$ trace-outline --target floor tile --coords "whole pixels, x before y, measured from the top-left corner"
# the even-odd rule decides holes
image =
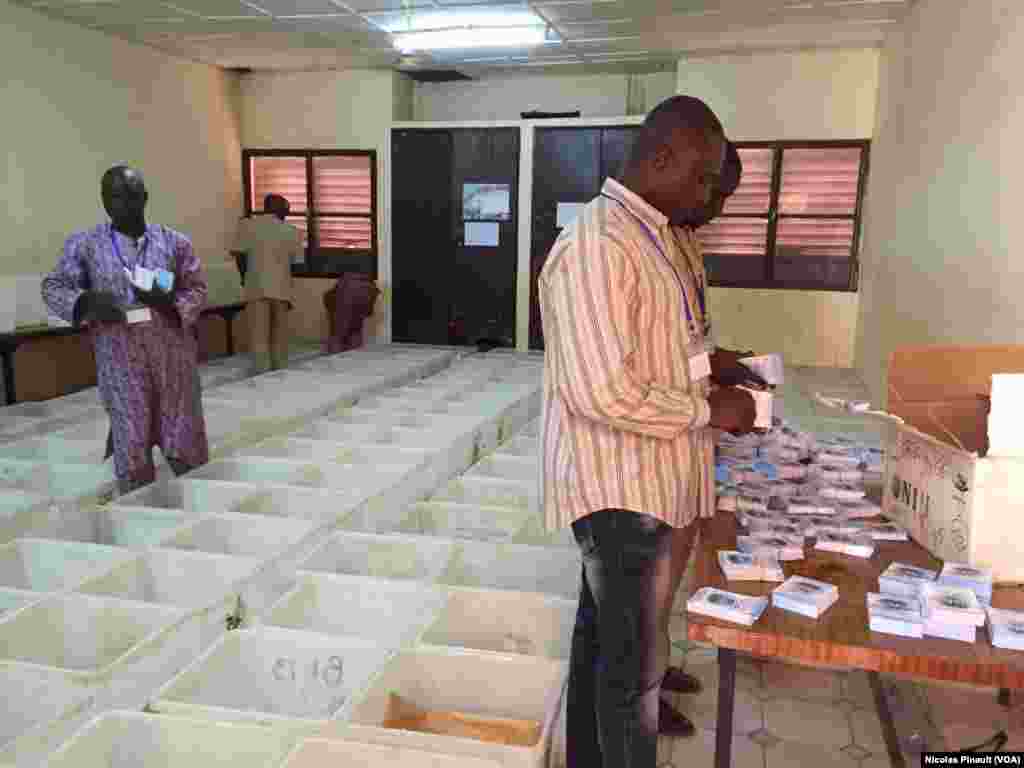
[[[677,696],[676,701],[679,711],[689,717],[698,727],[713,729],[717,723],[718,689],[718,663],[703,663],[695,664],[688,658],[686,670],[702,681],[704,689],[700,694],[694,695]],[[761,703],[751,692],[750,688],[742,686],[738,677],[734,703],[734,730],[743,733],[748,733],[763,727],[763,708]]]
[[[687,652],[686,663],[687,670],[696,675],[705,674],[713,674],[716,689],[718,684],[718,650],[714,648],[710,649],[696,647]],[[761,660],[738,654],[736,669],[736,683],[738,689],[754,690],[762,686]],[[693,671],[692,667],[699,667],[714,666],[713,671],[705,670],[700,673]]]
[[[750,740],[766,748],[771,748],[778,744],[780,739],[766,729],[762,728],[750,733],[747,735]]]
[[[999,729],[978,724],[966,723],[950,723],[942,726],[942,734],[945,749],[955,751],[977,746],[987,742],[996,734]],[[1015,742],[1019,745],[1021,741],[1020,734],[1016,734]],[[1007,745],[1004,749],[1009,750],[1011,746]]]
[[[766,768],[856,768],[857,763],[839,749],[804,743],[787,741],[782,741],[773,748],[766,750]]]
[[[765,728],[784,741],[792,741],[832,748],[837,750],[851,743],[852,735],[849,720],[843,712],[822,702],[814,702],[791,699],[776,699],[765,703]]]
[[[947,723],[965,723],[986,726],[996,726],[1005,727],[1012,712],[998,703],[996,690],[931,684],[924,687],[927,702],[933,718],[940,725]]]
[[[758,695],[763,699],[772,698],[794,698],[820,700],[835,702],[841,698],[841,677],[835,672],[830,670],[814,669],[776,662],[766,662],[763,667],[763,687]]]
[[[869,710],[859,710],[852,713],[851,718],[855,743],[860,746],[872,751],[884,750],[886,746],[884,735],[880,721],[876,712]]]
[[[699,728],[696,734],[690,739],[675,740],[672,762],[675,768],[709,768],[713,765],[715,750],[715,730]],[[764,751],[761,746],[740,734],[735,734],[732,746],[732,768],[764,768]]]
[[[852,744],[845,747],[841,750],[847,757],[856,762],[860,762],[869,757],[872,753],[870,750],[856,744]]]
[[[860,671],[852,671],[842,676],[842,697],[859,708],[868,708],[874,710],[875,704],[873,692],[868,679],[867,673]]]

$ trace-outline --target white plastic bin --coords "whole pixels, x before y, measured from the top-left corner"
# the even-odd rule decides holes
[[[515,507],[488,506],[450,502],[423,502],[414,505],[408,509],[396,530],[408,533],[446,537],[458,539],[489,540],[509,540],[521,532],[530,522],[533,516],[529,511]]]
[[[34,592],[27,590],[4,588],[0,588],[0,620],[6,615],[30,603],[35,602],[45,597],[45,593]]]
[[[451,481],[434,497],[435,501],[447,500],[472,504],[481,504],[499,506],[510,506],[535,511],[540,509],[539,497],[535,489],[528,484],[512,480],[481,476],[464,475],[460,478]]]
[[[95,697],[97,708],[142,706],[145,695],[194,657],[199,647],[197,634],[192,625],[180,624],[181,610],[164,606],[77,594],[62,594],[52,596],[10,614],[0,621],[0,648],[4,649],[2,667],[15,662],[45,672],[52,672],[64,690],[86,692]]]
[[[355,638],[334,637],[273,627],[263,626],[255,629],[230,632],[155,694],[149,706],[151,711],[217,720],[238,720],[299,725],[304,721],[311,725],[322,725],[347,710],[351,699],[394,653],[384,643]]]
[[[439,589],[418,583],[319,573],[305,575],[296,586],[267,611],[264,624],[331,635],[359,637],[378,640],[400,648],[414,641],[428,624],[434,620],[445,601],[444,593]]]
[[[305,740],[294,749],[283,764],[281,768],[499,768],[500,763],[490,760],[459,755],[450,755],[385,745],[362,743],[340,739],[311,738]]]
[[[387,464],[407,466],[419,464],[425,460],[423,450],[407,449],[400,445],[388,446],[354,442],[344,443],[329,441],[293,438],[274,438],[239,450],[238,456],[275,458],[309,462],[369,465]]]
[[[535,457],[523,457],[511,455],[491,454],[469,470],[468,474],[512,480],[528,485],[536,485],[539,481],[539,460]]]
[[[403,651],[388,663],[373,682],[367,694],[354,706],[347,726],[335,726],[340,734],[352,740],[490,759],[510,768],[540,768],[544,763],[546,746],[550,738],[549,714],[557,704],[566,672],[564,663],[555,660],[523,656],[488,654],[450,649],[423,648],[413,651]],[[453,711],[494,717],[536,721],[542,728],[538,742],[529,746],[510,746],[471,739],[382,727],[391,713],[391,693],[421,710]]]
[[[496,454],[500,456],[506,455],[528,457],[538,459],[540,446],[538,437],[519,435],[501,444]]]
[[[386,535],[341,532],[331,535],[300,567],[300,571],[333,573],[380,578],[419,581],[429,583],[435,582],[448,565],[454,550],[454,542],[442,539],[402,535]]]
[[[577,606],[574,601],[539,594],[489,590],[455,589],[450,590],[447,599],[436,620],[422,636],[420,642],[428,645],[447,646],[503,653],[511,653],[568,660]]]
[[[19,766],[36,764],[55,749],[91,716],[96,702],[87,692],[70,690],[63,685],[59,676],[28,667],[0,666],[0,763]]]
[[[118,561],[130,555],[130,550],[87,543],[23,538],[0,547],[0,587],[45,592],[67,589],[100,570],[113,567]]]
[[[22,491],[3,489],[0,493],[0,543],[6,543],[24,534],[31,526],[32,520],[39,515],[41,510],[44,515],[48,514],[51,505],[49,499],[42,495],[29,493]]]
[[[186,718],[148,715],[143,713],[116,711],[95,718],[80,730],[45,762],[43,768],[200,768],[276,768],[303,734],[279,728],[271,728],[241,723],[220,723]]]
[[[44,519],[27,531],[29,537],[92,543],[125,548],[137,548],[155,545],[188,522],[193,516],[173,510],[112,505],[50,510]]]
[[[49,436],[40,436],[0,445],[0,459],[10,459],[62,463],[77,463],[100,464],[104,463],[105,444],[83,440],[65,439]]]
[[[122,564],[105,574],[85,581],[75,590],[80,593],[177,607],[195,616],[199,623],[200,643],[203,648],[227,630],[228,619],[240,613],[239,601],[246,581],[255,575],[261,564],[259,560],[169,549],[152,549]]]
[[[328,523],[346,518],[350,513],[355,500],[346,495],[321,489],[280,486],[259,487],[250,485],[220,483],[207,485],[204,489],[204,505],[211,512],[217,513],[225,511],[238,514],[286,518],[316,522]]]
[[[316,523],[297,519],[276,519],[270,517],[228,513],[219,513],[195,522],[164,538],[160,546],[167,548],[219,554],[265,560],[297,546],[318,529]]]
[[[450,562],[439,578],[439,583],[454,586],[543,593],[560,596],[570,600],[578,599],[580,587],[581,561],[579,552],[566,548],[542,547],[505,543],[460,541],[457,545]]]

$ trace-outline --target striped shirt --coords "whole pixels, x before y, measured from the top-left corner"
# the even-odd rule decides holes
[[[700,249],[690,231],[673,228],[664,215],[622,185],[609,178],[602,191],[562,233],[552,249],[539,278],[539,298],[546,347],[541,438],[541,478],[547,527],[554,530],[601,509],[624,509],[651,515],[679,528],[714,510],[713,441],[708,400],[709,379],[691,379],[688,360],[707,349],[705,334],[707,320],[697,294],[707,286]]]

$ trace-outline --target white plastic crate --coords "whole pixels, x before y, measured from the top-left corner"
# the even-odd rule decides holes
[[[304,488],[292,486],[259,486],[222,483],[204,484],[202,504],[211,513],[229,512],[238,514],[295,519],[329,524],[347,517],[350,513],[354,500],[348,496],[325,489]]]
[[[82,463],[99,464],[104,463],[105,444],[85,440],[65,439],[49,436],[30,438],[0,445],[0,459],[10,459],[62,463]]]
[[[569,659],[577,606],[575,602],[552,596],[530,593],[452,588],[436,620],[423,634],[420,640],[423,644],[563,659]]]
[[[348,724],[332,727],[341,735],[352,740],[489,759],[509,768],[540,768],[544,763],[546,747],[550,739],[549,714],[557,704],[566,672],[565,664],[555,660],[522,656],[487,654],[452,649],[423,648],[413,651],[403,651],[388,663],[372,683],[367,694],[353,707]],[[391,714],[392,693],[420,710],[452,711],[494,717],[536,721],[541,727],[540,739],[531,746],[513,746],[470,739],[382,727]]]
[[[266,560],[299,545],[319,528],[315,523],[297,519],[281,519],[229,513],[219,513],[195,522],[165,537],[161,543],[161,547]]]
[[[23,534],[31,524],[31,520],[42,510],[46,515],[51,506],[49,499],[42,495],[29,493],[22,491],[3,489],[0,493],[0,543],[6,543]]]
[[[444,593],[439,589],[418,583],[329,574],[306,574],[296,586],[269,609],[264,619],[264,624],[331,635],[362,637],[382,641],[400,647],[414,641],[427,625],[434,620],[445,601]]]
[[[76,589],[78,593],[172,606],[194,615],[199,627],[201,647],[205,647],[228,628],[228,619],[240,613],[239,603],[246,581],[256,574],[261,565],[259,560],[169,549],[151,549],[104,574],[85,581]]]
[[[511,480],[482,476],[465,475],[451,481],[435,495],[434,500],[448,500],[462,503],[517,507],[538,512],[540,508],[539,497],[535,489],[528,484]]]
[[[5,588],[0,588],[0,620],[6,615],[32,602],[35,602],[45,597],[45,593],[34,592],[28,590]]]
[[[406,511],[396,530],[407,533],[447,537],[456,539],[489,540],[511,540],[529,524],[534,515],[523,508],[480,505],[433,501],[415,504]]]
[[[284,729],[239,723],[220,723],[186,718],[148,715],[143,713],[118,711],[107,713],[91,721],[60,748],[43,764],[43,768],[172,768],[223,768],[227,766],[247,768],[276,768],[303,734]]]
[[[528,485],[539,483],[539,460],[534,457],[522,457],[509,455],[493,454],[482,460],[469,470],[468,474],[512,480]]]
[[[195,517],[184,512],[173,510],[112,505],[98,506],[97,505],[67,509],[56,507],[44,507],[36,513],[35,520],[25,533],[29,537],[82,542],[128,548],[137,548],[154,545]]]
[[[90,717],[94,710],[95,700],[87,692],[70,690],[63,686],[59,676],[27,667],[7,666],[0,668],[0,765],[24,766],[35,765],[56,748]]]
[[[284,762],[281,768],[497,768],[501,764],[491,760],[460,755],[450,755],[385,745],[363,743],[338,739],[308,738],[296,747]]]
[[[14,663],[48,673],[62,690],[87,693],[95,698],[97,708],[141,706],[149,692],[194,657],[200,645],[194,624],[181,624],[181,610],[165,606],[78,594],[54,595],[7,615],[0,623],[0,648],[4,649],[0,667]]]
[[[346,443],[296,438],[273,438],[238,451],[238,456],[276,458],[298,461],[366,465],[386,464],[407,466],[422,463],[424,459],[424,451],[406,448],[399,444],[389,446],[352,442]]]
[[[0,587],[43,592],[57,591],[68,588],[100,570],[111,568],[120,560],[130,555],[128,550],[89,543],[25,538],[16,540],[0,547]]]
[[[457,544],[451,560],[439,578],[439,583],[452,586],[497,589],[558,595],[570,600],[578,599],[580,587],[581,562],[579,551],[566,548],[540,547],[507,543],[461,541]]]
[[[300,567],[300,571],[333,573],[366,577],[419,581],[429,583],[435,582],[448,565],[454,550],[454,542],[436,538],[401,535],[380,535],[349,532],[338,532],[327,539]]]
[[[151,711],[217,720],[241,720],[268,723],[321,725],[347,711],[351,699],[394,653],[383,642],[352,638],[335,637],[272,627],[263,626],[253,629],[230,632],[155,694],[149,706]]]
[[[510,455],[517,456],[532,457],[536,459],[539,455],[539,438],[529,436],[521,435],[513,438],[501,444],[498,449],[497,455]]]
[[[329,489],[354,497],[363,498],[373,495],[411,470],[409,465],[377,464],[369,472],[365,466],[349,464],[300,462],[252,458],[211,463],[189,474],[189,479],[203,479],[222,482],[232,482],[256,485],[280,485]]]

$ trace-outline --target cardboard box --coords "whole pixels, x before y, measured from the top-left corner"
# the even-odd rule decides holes
[[[1024,559],[1019,554],[1024,544],[1024,459],[987,458],[987,422],[992,374],[1024,372],[1024,346],[989,346],[985,347],[922,347],[897,350],[890,359],[887,409],[906,423],[889,425],[883,513],[907,528],[911,536],[937,557],[992,568],[997,582],[1024,582]]]

